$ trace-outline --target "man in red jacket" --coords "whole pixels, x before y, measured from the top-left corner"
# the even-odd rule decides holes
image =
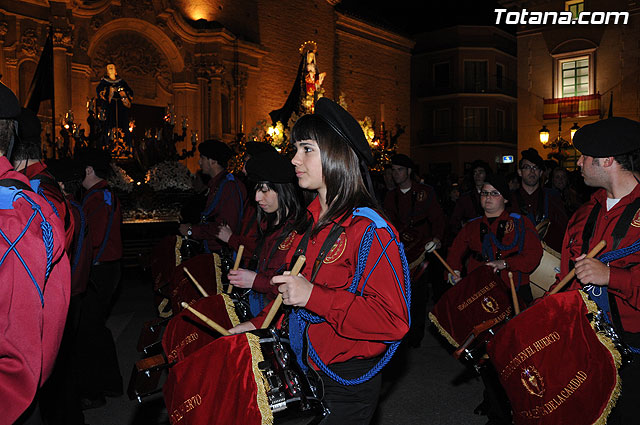
[[[121,265],[122,251],[121,228],[122,216],[120,202],[108,185],[106,180],[111,172],[110,157],[108,153],[97,149],[87,148],[75,153],[84,170],[82,185],[86,191],[82,201],[82,208],[86,218],[92,252],[92,260],[89,283],[82,304],[78,338],[82,343],[82,351],[79,355],[78,364],[78,390],[84,408],[96,407],[105,403],[104,396],[119,396],[123,393],[122,382],[113,337],[106,324],[113,298],[121,277]]]
[[[70,281],[69,262],[64,249],[65,232],[61,222],[45,199],[31,191],[28,179],[22,174],[14,171],[7,158],[12,150],[17,133],[16,119],[21,111],[16,97],[7,87],[0,83],[0,234],[0,256],[6,254],[0,265],[0,404],[0,424],[41,424],[37,392],[51,374],[63,333],[68,306]],[[18,240],[17,244],[10,249],[9,243]]]
[[[14,169],[26,175],[35,191],[44,197],[50,204],[64,225],[66,239],[65,244],[68,256],[71,257],[70,247],[73,242],[74,228],[74,218],[70,211],[70,204],[62,192],[55,179],[50,173],[42,160],[41,143],[40,135],[41,131],[41,122],[34,112],[23,107],[18,119],[19,129],[19,140],[15,145],[11,159]]]
[[[608,289],[608,296],[614,325],[626,344],[636,348],[640,348],[640,252],[631,249],[628,255],[604,263],[594,258],[585,258],[585,254],[603,239],[607,244],[605,251],[609,252],[632,246],[640,237],[640,187],[636,171],[640,165],[640,123],[621,117],[614,117],[584,126],[574,136],[574,145],[582,154],[578,161],[586,185],[599,188],[587,203],[581,206],[571,218],[563,241],[560,278],[564,277],[574,266],[577,276],[570,284],[569,289],[579,289],[592,284],[598,294]],[[640,412],[640,355],[633,354],[631,363],[622,367],[619,371],[622,382],[621,395],[608,419],[608,424],[626,424],[637,423]]]

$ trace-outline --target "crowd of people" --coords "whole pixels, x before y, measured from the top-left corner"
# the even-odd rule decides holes
[[[640,123],[622,118],[612,118],[584,126],[574,137],[581,177],[542,157],[532,147],[520,153],[515,174],[499,173],[484,161],[473,161],[462,181],[437,182],[422,176],[409,156],[396,153],[384,173],[373,177],[368,170],[375,162],[360,125],[349,113],[329,99],[318,99],[314,113],[300,117],[290,132],[295,155],[288,159],[266,143],[247,142],[244,172],[235,175],[226,169],[234,153],[223,141],[207,140],[198,145],[202,200],[190,203],[177,230],[180,237],[200,242],[202,252],[233,256],[243,246],[242,266],[228,272],[228,282],[249,298],[251,318],[228,330],[232,334],[251,332],[264,324],[273,303],[288,306],[274,327],[288,334],[297,362],[320,388],[327,412],[322,424],[367,424],[374,415],[381,389],[381,371],[402,340],[409,347],[419,347],[424,336],[429,298],[435,301],[477,268],[488,267],[505,281],[513,277],[517,294],[526,307],[534,302],[528,278],[539,265],[545,248],[561,254],[561,278],[575,268],[576,277],[569,289],[578,289],[587,284],[608,288],[619,333],[629,346],[640,345],[640,304],[636,269],[640,261],[632,250],[606,264],[584,255],[603,238],[613,251],[634,244],[640,225],[640,183],[636,173],[640,149]],[[0,275],[6,287],[0,293],[0,404],[4,413],[0,423],[37,424],[84,424],[82,410],[105,405],[105,398],[123,394],[123,384],[113,338],[105,323],[122,273],[121,203],[107,183],[111,160],[106,152],[87,148],[77,151],[73,159],[43,160],[40,148],[40,122],[33,112],[20,107],[14,93],[0,84],[0,234],[5,252],[0,260]],[[608,423],[632,423],[638,412],[640,358],[636,355],[622,370],[622,393]],[[490,424],[512,423],[508,406],[495,401],[496,379],[488,374],[482,376],[489,396],[480,411],[488,415]],[[302,256],[306,259],[298,275],[287,273]],[[445,257],[448,268],[428,255],[435,249]]]

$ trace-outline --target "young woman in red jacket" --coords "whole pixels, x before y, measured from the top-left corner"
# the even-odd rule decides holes
[[[368,166],[374,163],[368,144],[357,121],[337,104],[322,97],[316,104],[314,114],[304,116],[297,121],[291,132],[296,151],[292,160],[300,187],[318,193],[308,207],[306,219],[283,244],[290,249],[286,258],[291,265],[299,255],[305,255],[306,262],[300,274],[275,276],[271,281],[282,295],[284,305],[293,307],[288,317],[289,336],[299,364],[311,374],[321,377],[324,390],[324,402],[330,411],[321,424],[368,424],[376,410],[381,384],[380,370],[390,358],[409,328],[409,310],[410,294],[407,262],[396,231],[377,211],[368,176]],[[262,325],[263,315],[232,329],[231,332],[241,332]],[[304,341],[307,350],[302,351]]]

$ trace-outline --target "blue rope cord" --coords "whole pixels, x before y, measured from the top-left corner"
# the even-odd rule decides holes
[[[371,271],[364,280],[360,295],[362,295],[371,273],[379,263],[384,256],[394,273],[394,279],[401,291],[408,309],[410,305],[411,295],[409,268],[402,243],[398,241],[392,231],[387,226],[386,230],[391,234],[391,239],[385,246],[376,231],[375,223],[371,223],[366,229],[359,246],[356,270],[351,284],[347,291],[355,294],[365,269],[372,243],[375,236],[382,250]],[[335,381],[343,385],[357,385],[367,381],[377,374],[390,360],[395,353],[401,341],[386,342],[388,346],[383,356],[371,370],[356,379],[344,379],[331,370],[320,358],[312,343],[308,339],[309,356],[314,363],[328,376]],[[326,320],[304,309],[294,309],[289,315],[289,330],[291,347],[295,354],[302,369],[307,370],[303,357],[303,334],[306,324],[319,324]],[[388,255],[387,250],[393,241],[398,247],[403,270],[404,288]]]
[[[38,188],[37,193],[44,198],[47,203],[51,206],[55,214],[59,219],[60,217],[59,213],[53,202],[50,201],[45,194],[43,190],[41,185],[39,185]]]
[[[33,212],[16,240],[12,242],[0,228],[0,235],[9,246],[0,260],[1,267],[9,253],[13,251],[23,266],[37,290],[40,300],[42,306],[44,306],[44,298],[42,290],[38,284],[30,269],[17,249],[17,245],[23,237],[37,215],[41,217],[42,221],[40,225],[42,233],[44,246],[47,259],[45,274],[45,285],[52,269],[53,257],[53,252],[54,244],[53,233],[51,225],[46,219],[42,213],[40,206],[37,204],[27,195],[21,191],[15,195],[21,197],[27,201],[31,206]]]

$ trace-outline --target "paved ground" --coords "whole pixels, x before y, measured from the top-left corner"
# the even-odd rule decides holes
[[[473,414],[473,409],[482,400],[482,384],[475,374],[451,356],[440,337],[428,333],[419,348],[399,350],[392,365],[385,369],[383,396],[373,425],[417,424],[450,425],[456,424],[479,425],[486,423],[486,418]],[[151,284],[143,274],[135,268],[126,270],[120,293],[108,324],[116,340],[121,371],[127,385],[134,362],[140,358],[136,345],[143,322],[156,318],[152,302]],[[91,425],[168,425],[168,418],[160,393],[139,403],[129,400],[127,396],[108,399],[107,405],[101,408],[85,411],[86,422]]]

